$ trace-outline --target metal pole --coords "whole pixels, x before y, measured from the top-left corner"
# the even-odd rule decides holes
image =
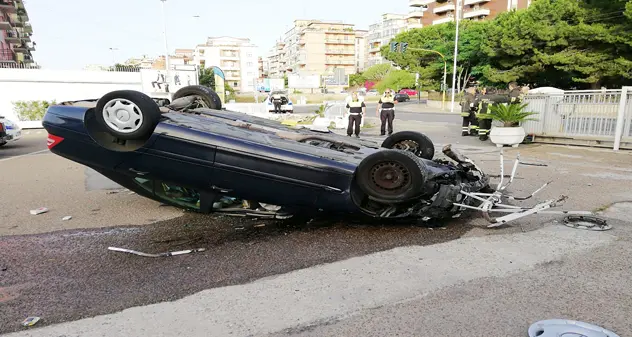
[[[115,56],[115,50],[119,50],[116,48],[109,47],[111,48],[109,48],[111,51],[113,63],[113,65],[116,65]]]
[[[614,145],[613,150],[618,151],[619,150],[622,136],[625,122],[625,113],[627,105],[627,98],[629,90],[632,87],[623,86],[621,91],[621,95],[616,124],[615,133]]]
[[[442,110],[445,110],[446,91],[447,69],[447,61],[444,56],[444,72],[443,79],[442,106]]]
[[[455,94],[456,84],[457,62],[458,52],[459,32],[459,28],[461,9],[461,0],[457,0],[456,5],[456,22],[455,41],[454,56],[453,54],[454,59],[453,68],[452,89],[451,100],[451,108],[450,110],[453,114],[454,110]]]
[[[162,11],[164,27],[164,33],[165,53],[166,75],[166,80],[168,84],[170,80],[170,66],[168,42],[167,33],[167,22],[165,6],[167,0],[160,0],[162,3]]]

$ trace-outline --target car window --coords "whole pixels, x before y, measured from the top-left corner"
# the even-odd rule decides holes
[[[154,194],[160,198],[179,205],[186,208],[200,209],[200,194],[197,190],[164,182],[159,180],[152,180],[137,177],[133,180],[145,190]]]

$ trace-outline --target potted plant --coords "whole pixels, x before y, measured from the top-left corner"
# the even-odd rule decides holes
[[[526,111],[528,104],[495,104],[489,107],[490,112],[486,116],[502,123],[502,126],[493,126],[490,132],[490,140],[499,147],[506,145],[510,145],[516,147],[525,140],[526,132],[520,123],[525,121],[538,120],[530,117],[537,114],[536,112],[532,112]]]

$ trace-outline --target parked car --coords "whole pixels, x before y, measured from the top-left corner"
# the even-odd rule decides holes
[[[366,96],[375,96],[379,95],[379,92],[375,89],[371,89],[366,92]]]
[[[272,91],[269,96],[268,96],[264,102],[268,108],[268,112],[274,112],[274,106],[271,100],[271,96],[275,94],[277,94],[281,95],[282,102],[281,111],[283,112],[287,112],[292,113],[293,111],[293,104],[288,95],[287,92],[283,91]]]
[[[410,101],[410,96],[404,93],[399,93],[395,95],[394,99],[399,102],[405,102]]]
[[[417,90],[411,89],[401,89],[399,93],[401,94],[405,94],[409,96],[417,96],[418,93]]]
[[[0,146],[3,146],[9,143],[14,142],[22,138],[22,130],[17,123],[11,121],[3,116],[0,116]]]
[[[48,134],[48,147],[53,153],[92,168],[119,184],[143,196],[168,204],[200,212],[214,212],[275,218],[286,218],[298,214],[341,214],[379,218],[419,218],[424,219],[450,217],[465,209],[453,205],[454,201],[466,204],[477,202],[459,193],[463,190],[471,192],[489,190],[489,178],[468,159],[446,146],[444,153],[456,162],[433,158],[435,150],[431,140],[422,133],[406,131],[398,132],[386,138],[381,145],[364,139],[354,139],[333,133],[286,126],[277,121],[260,118],[237,112],[204,108],[181,108],[189,98],[182,93],[191,92],[185,87],[176,92],[170,107],[160,107],[149,97],[140,92],[127,90],[110,92],[98,99],[62,103],[48,108],[42,123]],[[206,91],[207,101],[215,101],[216,94],[208,88],[200,87],[195,92]]]

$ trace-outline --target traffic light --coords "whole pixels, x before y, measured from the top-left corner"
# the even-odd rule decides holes
[[[391,42],[390,45],[390,50],[391,52],[395,52],[398,51],[399,44],[397,43],[399,42]]]
[[[409,43],[402,42],[401,45],[401,52],[406,52],[408,44]]]

